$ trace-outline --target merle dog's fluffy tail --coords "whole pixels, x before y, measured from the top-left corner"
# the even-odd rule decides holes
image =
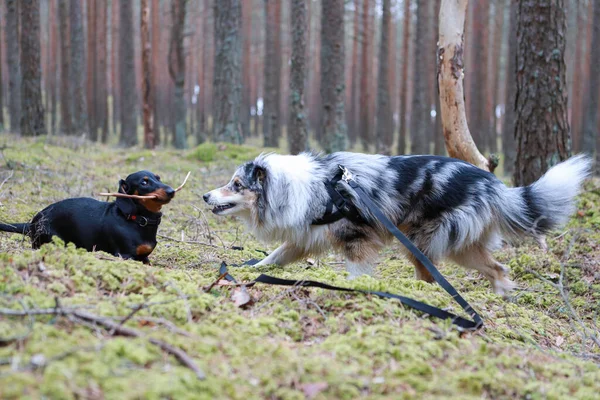
[[[499,210],[502,230],[505,235],[514,239],[520,238],[524,236],[543,237],[547,232],[565,225],[576,209],[575,197],[580,193],[583,182],[591,173],[592,160],[584,155],[577,155],[549,169],[539,180],[528,186],[515,188],[505,188],[500,194],[501,200],[498,206]]]
[[[25,223],[5,224],[1,224],[0,222],[0,231],[2,231],[14,233],[19,233],[24,235],[28,235],[30,231],[30,223]]]

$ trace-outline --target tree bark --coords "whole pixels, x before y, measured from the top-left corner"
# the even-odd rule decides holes
[[[213,140],[237,143],[242,143],[243,139],[240,126],[240,114],[242,74],[241,67],[242,52],[241,43],[241,0],[216,0],[214,4],[214,28],[215,47],[213,113]]]
[[[152,0],[151,7],[151,47],[152,69],[151,73],[153,93],[151,97],[153,112],[152,130],[154,134],[154,142],[155,146],[160,144],[159,114],[160,110],[160,92],[161,82],[159,78],[160,70],[161,41],[160,16],[161,11],[160,8],[159,0]]]
[[[360,14],[361,4],[360,0],[354,0],[354,10],[352,44],[352,50],[350,70],[350,102],[349,113],[347,113],[347,122],[349,143],[350,147],[355,145],[358,135],[358,130],[359,116],[358,114],[359,106],[359,46],[361,39],[360,25],[361,23]]]
[[[402,58],[402,75],[399,84],[400,91],[399,101],[400,105],[399,110],[399,135],[397,147],[397,154],[406,154],[407,120],[408,87],[408,72],[409,68],[408,61],[410,57],[409,46],[411,37],[410,33],[411,17],[410,9],[411,4],[411,0],[404,0],[404,16],[403,21],[404,25],[403,30]]]
[[[495,165],[487,160],[478,150],[470,134],[466,118],[463,85],[464,74],[463,51],[463,41],[465,17],[468,0],[442,0],[440,12],[439,41],[438,57],[439,61],[438,79],[442,118],[442,126],[447,150],[450,157],[462,159],[488,171],[493,171]]]
[[[433,153],[436,155],[440,155],[444,156],[446,153],[444,143],[444,138],[442,130],[441,109],[439,91],[437,76],[437,70],[439,62],[437,55],[437,40],[439,29],[439,15],[441,4],[441,0],[436,0],[435,3],[433,18],[434,22],[433,37],[432,43],[433,43],[433,54],[435,61],[431,64],[435,66],[434,75],[435,77],[433,91],[433,95],[436,113],[433,130]]]
[[[5,123],[4,118],[4,83],[3,79],[4,75],[3,66],[3,61],[1,48],[2,38],[0,37],[0,131],[4,131],[5,127],[4,126]],[[0,36],[2,32],[0,30]]]
[[[69,44],[70,40],[69,35],[68,5],[66,1],[59,1],[59,14],[60,26],[59,24],[61,46],[60,57],[60,98],[61,120],[62,132],[67,135],[73,134],[72,105],[69,87],[69,71],[70,59]]]
[[[177,149],[183,149],[187,148],[186,107],[184,95],[185,83],[185,73],[184,34],[187,0],[174,0],[172,3],[172,24],[171,37],[169,51],[169,73],[174,84],[175,130],[173,133],[174,144]]]
[[[362,30],[363,34],[362,36],[360,78],[360,109],[359,130],[360,138],[363,150],[367,151],[372,140],[373,136],[372,130],[373,122],[370,105],[371,103],[371,89],[370,80],[372,72],[371,67],[372,62],[371,57],[372,29],[371,20],[372,22],[370,0],[363,0]]]
[[[21,134],[25,136],[34,136],[46,134],[44,111],[42,103],[41,78],[40,41],[40,23],[39,0],[30,0],[20,4],[21,18],[22,26],[20,30],[21,59],[22,73],[23,71],[21,86],[21,123],[20,121]]]
[[[596,141],[598,121],[600,75],[600,2],[596,1],[593,6],[594,7],[592,25],[593,29],[593,33],[589,68],[590,66],[589,81],[589,96],[585,110],[585,116],[583,122],[583,143],[582,150],[587,153],[593,156],[594,152],[600,151],[596,146]]]
[[[427,78],[423,72],[427,70],[427,51],[426,53],[428,35],[427,34],[427,23],[429,22],[428,9],[430,5],[429,2],[418,2],[417,13],[414,60],[414,88],[412,102],[412,115],[410,127],[411,147],[411,154],[428,154],[431,127],[430,120],[430,105],[427,100]]]
[[[306,150],[308,145],[307,138],[307,126],[306,116],[304,108],[304,87],[306,76],[306,42],[307,20],[306,0],[292,0],[291,12],[292,48],[290,82],[290,106],[288,132],[289,149],[291,154],[297,154]]]
[[[489,43],[493,55],[490,60],[488,72],[488,75],[492,85],[491,90],[491,105],[490,109],[491,113],[490,138],[490,152],[495,154],[498,150],[497,146],[498,134],[498,124],[499,118],[497,117],[496,110],[497,105],[500,104],[500,80],[503,63],[501,50],[503,45],[504,19],[504,1],[498,1],[492,4],[494,12],[493,16],[494,26],[494,33],[492,39]]]
[[[380,154],[390,155],[392,150],[393,138],[393,124],[390,93],[389,70],[389,47],[391,32],[391,0],[383,0],[382,5],[382,20],[379,59],[378,84],[377,113],[376,148],[376,152]]]
[[[241,109],[240,114],[242,134],[244,138],[250,136],[251,102],[251,77],[252,67],[251,63],[252,29],[252,1],[245,1],[241,0],[242,10],[243,44],[243,54],[242,73],[243,77],[242,96]]]
[[[87,61],[86,65],[87,69],[86,84],[87,84],[86,95],[88,121],[89,137],[91,141],[97,141],[98,132],[97,131],[97,118],[96,114],[97,108],[96,102],[97,98],[97,81],[95,78],[98,73],[98,65],[97,32],[96,24],[97,18],[96,11],[97,7],[97,0],[88,0],[87,5]]]
[[[265,73],[264,119],[263,125],[264,147],[278,147],[281,134],[280,130],[281,128],[279,110],[280,87],[281,77],[280,14],[279,0],[265,0],[266,26],[265,37],[266,52],[265,56],[266,60],[264,71]]]
[[[156,49],[151,49],[150,34],[149,28],[150,10],[148,0],[141,0],[140,28],[141,34],[142,62],[142,93],[143,115],[144,137],[144,147],[151,150],[155,147],[153,117],[153,95],[151,55],[152,51],[156,51]]]
[[[58,84],[57,71],[58,43],[58,26],[59,24],[57,16],[57,3],[55,0],[51,0],[48,5],[49,10],[48,33],[50,43],[48,55],[48,70],[49,78],[48,82],[49,94],[50,122],[49,133],[56,134],[58,130],[57,127],[57,108],[58,103],[57,94],[57,82]]]
[[[95,122],[96,130],[101,130],[101,139],[102,143],[107,143],[109,131],[108,118],[108,107],[107,64],[107,26],[108,6],[107,2],[100,0],[96,0],[95,4],[96,34],[97,64],[95,78],[95,87],[96,89],[94,102],[95,104]]]
[[[7,46],[6,50],[7,54],[8,73],[9,83],[9,112],[10,130],[15,133],[20,132],[21,106],[21,71],[19,51],[19,18],[17,10],[17,0],[6,0],[6,30],[5,35]]]
[[[515,135],[517,142],[517,154],[514,179],[517,186],[529,185],[541,177],[550,167],[567,158],[570,153],[570,140],[567,110],[567,95],[564,57],[566,20],[563,0],[522,0],[517,11],[517,85],[516,106],[517,116],[515,130]]]
[[[322,120],[321,126],[323,130],[322,141],[323,148],[327,153],[345,150],[347,145],[347,135],[345,121],[345,106],[344,95],[345,91],[344,18],[344,0],[322,0],[321,46],[321,86]]]
[[[71,60],[69,67],[70,69],[70,81],[72,90],[71,94],[73,107],[73,125],[74,133],[79,134],[83,134],[88,130],[87,117],[87,110],[85,90],[85,51],[81,4],[80,0],[70,0],[69,9],[70,44]]]
[[[502,137],[502,148],[504,156],[504,174],[511,177],[514,172],[514,168],[516,157],[515,126],[516,112],[515,113],[516,101],[516,91],[517,86],[516,82],[517,76],[516,66],[517,54],[517,38],[516,29],[517,7],[518,7],[517,0],[507,0],[510,4],[510,15],[509,22],[508,52],[507,67],[505,76],[506,92],[506,101]]]
[[[119,75],[120,113],[121,131],[119,144],[124,147],[130,147],[138,144],[136,102],[136,89],[134,55],[135,53],[134,43],[133,20],[133,3],[126,0],[120,0],[119,3],[120,8],[119,13]]]

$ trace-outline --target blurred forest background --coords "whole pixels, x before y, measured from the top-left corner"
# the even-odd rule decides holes
[[[332,151],[346,149],[392,154],[423,153],[445,154],[437,81],[437,48],[440,0],[35,0],[31,1],[3,0],[1,9],[0,123],[5,131],[25,135],[83,135],[89,140],[123,146],[174,146],[181,149],[206,141],[253,142],[266,147],[281,147],[295,153],[309,147]],[[505,175],[513,172],[517,150],[515,142],[517,79],[527,65],[517,65],[519,13],[533,12],[525,5],[542,1],[470,0],[466,14],[464,42],[464,88],[467,119],[473,139],[482,154],[503,154]],[[566,81],[561,94],[568,103],[566,128],[572,152],[594,152],[598,142],[600,74],[600,0],[551,0],[562,15],[552,33],[563,37],[564,52],[558,48]]]

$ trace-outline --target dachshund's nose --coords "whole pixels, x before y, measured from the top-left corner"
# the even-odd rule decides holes
[[[208,202],[210,198],[210,193],[207,193],[203,195],[203,197],[204,201],[208,203]]]
[[[165,191],[167,195],[169,198],[173,198],[175,194],[175,190],[172,188],[170,187]]]

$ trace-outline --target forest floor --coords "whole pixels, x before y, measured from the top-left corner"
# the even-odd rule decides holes
[[[115,149],[59,138],[25,140],[9,137],[0,153],[0,222],[24,222],[50,203],[69,197],[86,196],[117,188],[118,179],[141,169],[149,169],[173,186],[179,185],[188,171],[193,171],[187,185],[164,210],[159,243],[151,257],[152,265],[120,260],[103,253],[88,253],[56,242],[34,252],[20,235],[0,233],[0,311],[26,312],[26,317],[0,316],[0,398],[72,399],[203,398],[259,399],[442,398],[592,399],[600,394],[600,181],[589,182],[569,226],[548,236],[548,252],[531,243],[501,249],[496,257],[511,267],[511,276],[519,286],[508,301],[492,293],[488,284],[479,274],[448,263],[440,266],[445,276],[485,318],[485,328],[475,333],[461,333],[448,323],[426,317],[391,300],[308,288],[290,288],[256,285],[247,289],[254,302],[238,308],[231,294],[240,290],[218,285],[206,289],[217,280],[220,261],[234,263],[262,255],[254,249],[272,250],[275,246],[257,243],[234,218],[215,218],[203,203],[201,194],[226,182],[237,165],[261,152],[258,148],[208,144],[184,152]],[[333,254],[287,267],[231,268],[232,275],[240,281],[250,281],[260,273],[295,279],[306,278],[349,287],[380,290],[406,295],[458,313],[458,307],[440,287],[414,280],[412,267],[398,255],[398,243],[383,251],[375,277],[347,281],[341,259]],[[158,339],[184,351],[206,377],[202,378],[159,345]],[[115,324],[137,331],[139,337],[121,336],[83,317],[81,312]],[[43,308],[62,315],[32,315]],[[231,250],[231,246],[243,246],[244,251]]]

